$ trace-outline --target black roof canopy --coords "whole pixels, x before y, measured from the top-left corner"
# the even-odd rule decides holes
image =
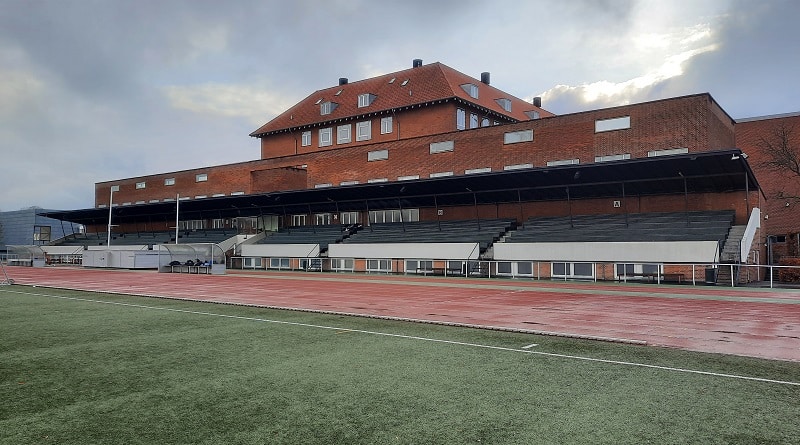
[[[696,153],[608,162],[525,169],[417,180],[388,182],[180,201],[179,211],[180,219],[185,220],[250,216],[390,209],[538,201],[573,200],[610,197],[759,190],[758,183],[743,153],[737,149]],[[112,207],[112,216],[116,225],[122,221],[132,223],[175,219],[176,202],[159,203]],[[52,211],[40,214],[48,217],[88,225],[107,224],[109,211],[106,207],[67,211]]]

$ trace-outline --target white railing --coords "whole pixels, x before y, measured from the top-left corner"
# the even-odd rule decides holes
[[[753,208],[740,245],[740,261],[745,261],[749,256],[749,252],[752,246],[757,231],[760,227],[761,221],[761,213],[759,208]]]

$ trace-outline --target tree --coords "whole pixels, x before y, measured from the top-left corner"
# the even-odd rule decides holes
[[[795,125],[789,125],[785,122],[781,122],[770,129],[766,135],[759,138],[758,146],[763,153],[765,159],[760,165],[764,168],[773,172],[780,173],[788,173],[794,179],[793,183],[800,183],[800,143],[795,136]],[[792,199],[796,201],[800,201],[800,196],[790,193],[785,190],[790,183],[783,182],[783,190],[776,191],[776,197],[783,199]]]

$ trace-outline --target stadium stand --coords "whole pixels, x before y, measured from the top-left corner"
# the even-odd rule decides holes
[[[341,242],[348,237],[357,229],[355,226],[339,225],[319,225],[315,226],[292,226],[273,233],[260,240],[257,244],[319,244],[320,248],[320,252],[327,250],[329,244],[333,244]]]
[[[621,215],[584,215],[568,217],[531,217],[515,231],[510,231],[504,242],[516,243],[557,242],[614,242],[637,241],[724,241],[734,221],[734,211],[704,211],[698,212],[647,213]]]
[[[111,232],[111,244],[119,246],[152,245],[175,243],[175,231],[158,231],[160,232],[118,233]],[[183,230],[178,232],[178,243],[220,243],[235,235],[231,230],[217,229],[198,229],[196,230]],[[65,237],[52,245],[65,246],[105,246],[108,241],[108,232],[97,232],[95,233],[78,233]]]
[[[482,252],[500,238],[509,230],[515,227],[515,219],[489,219],[484,220],[430,221],[399,223],[376,223],[362,229],[343,242],[348,243],[455,243],[472,242],[479,243]]]

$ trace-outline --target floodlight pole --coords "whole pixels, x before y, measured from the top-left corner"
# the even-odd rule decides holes
[[[180,196],[179,192],[176,196],[176,212],[175,233],[175,242],[176,246],[178,244],[179,228],[179,210]]]
[[[108,224],[107,243],[107,247],[110,247],[111,236],[112,218],[113,198],[114,186],[111,186],[110,191],[109,207]]]

